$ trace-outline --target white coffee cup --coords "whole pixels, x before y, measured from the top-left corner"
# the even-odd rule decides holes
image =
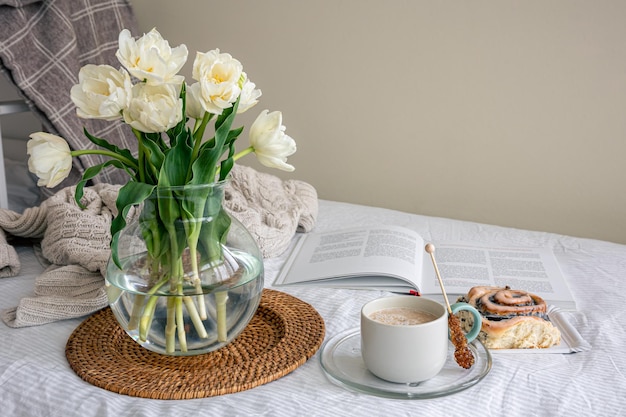
[[[433,300],[415,296],[390,296],[376,299],[365,304],[361,311],[361,352],[366,367],[379,378],[396,383],[414,383],[427,380],[437,375],[445,364],[448,353],[448,313],[445,306]],[[390,324],[371,319],[372,313],[389,308],[411,309],[431,314],[434,318],[430,321],[417,324]],[[473,307],[465,303],[457,303],[451,306],[453,313],[463,310],[469,310],[474,316],[474,326],[467,336],[469,342],[475,339],[480,330],[482,320],[479,312]]]

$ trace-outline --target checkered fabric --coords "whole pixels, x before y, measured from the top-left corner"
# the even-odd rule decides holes
[[[77,118],[75,107],[70,98],[70,88],[78,82],[78,72],[84,64],[108,64],[118,68],[120,64],[115,56],[118,45],[118,33],[125,28],[138,35],[137,25],[130,3],[124,0],[0,0],[0,67],[17,87],[35,114],[41,119],[44,129],[65,138],[73,149],[90,149],[96,147],[86,137],[83,132],[84,127],[92,134],[106,139],[122,148],[136,150],[136,141],[130,129],[122,123]],[[57,188],[75,183],[85,168],[105,161],[97,155],[87,155],[75,158],[73,174]],[[119,170],[111,168],[102,172],[94,182],[122,183],[127,180],[126,174]]]

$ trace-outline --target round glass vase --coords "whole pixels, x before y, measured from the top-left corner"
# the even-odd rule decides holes
[[[127,225],[119,234],[117,241],[117,257],[112,257],[108,262],[105,280],[109,304],[117,320],[126,333],[142,346],[157,353],[180,356],[203,354],[223,347],[239,335],[253,317],[259,304],[264,284],[264,272],[262,256],[254,239],[244,226],[225,212],[222,206],[226,181],[212,184],[194,186],[157,188],[141,205],[136,207]]]

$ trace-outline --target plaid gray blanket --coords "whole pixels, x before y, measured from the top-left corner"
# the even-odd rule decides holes
[[[73,149],[89,149],[95,146],[84,136],[83,127],[96,136],[105,138],[123,148],[135,150],[136,140],[129,129],[118,123],[81,119],[76,116],[76,110],[70,98],[70,88],[78,82],[78,72],[84,64],[108,64],[116,67],[120,66],[115,55],[118,45],[118,35],[122,29],[127,28],[134,34],[138,34],[137,24],[130,3],[125,0],[0,0],[0,68],[18,88],[32,110],[41,120],[45,130],[65,138]],[[74,159],[74,172],[58,189],[75,183],[85,168],[105,161],[96,155],[86,155]],[[102,172],[95,182],[121,183],[126,181],[125,174],[121,170],[111,169]]]

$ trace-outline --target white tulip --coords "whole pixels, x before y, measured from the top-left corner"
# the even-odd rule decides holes
[[[116,54],[117,58],[133,76],[150,84],[169,83],[181,84],[185,77],[177,74],[186,62],[188,54],[187,46],[183,44],[175,48],[171,48],[168,41],[164,39],[157,30],[153,29],[142,37],[135,41],[129,30],[123,29],[119,36],[119,48]]]
[[[37,132],[30,135],[30,139],[27,144],[27,154],[31,156],[28,161],[29,170],[39,178],[37,185],[52,188],[58,185],[69,175],[72,165],[72,155],[68,143],[62,138],[58,136],[43,132]]]
[[[186,94],[186,113],[188,117],[196,119],[202,119],[204,115],[205,111],[200,101],[201,87],[199,83],[195,83],[187,87]]]
[[[115,120],[121,118],[121,111],[128,106],[131,95],[131,90],[132,86],[129,74],[124,69],[118,70],[108,65],[93,65],[89,64],[81,68],[79,72],[79,83],[73,86],[70,91],[71,99],[77,108],[77,115],[82,118],[93,119]]]
[[[241,93],[241,97],[238,108],[237,115],[243,113],[258,103],[258,99],[262,94],[261,90],[255,89],[256,85],[248,79],[246,74],[244,72],[245,81],[244,81]]]
[[[282,124],[282,112],[276,111],[268,114],[268,110],[263,110],[251,126],[249,136],[251,145],[260,163],[268,167],[280,169],[286,171],[294,171],[294,167],[286,163],[287,157],[296,152],[296,144],[294,140],[283,132],[287,129]]]
[[[239,85],[239,81],[243,71],[243,65],[229,54],[225,53],[220,53],[219,48],[205,53],[197,53],[193,66],[192,77],[200,83],[201,88],[200,101],[204,109],[209,112],[215,114],[221,114],[224,109],[230,108],[237,99],[241,93],[241,89]]]
[[[133,94],[129,106],[123,113],[124,121],[135,129],[145,133],[153,133],[164,132],[174,127],[181,121],[183,117],[182,113],[183,103],[176,86],[169,84],[154,85],[143,83],[139,83],[134,86],[132,90]]]

